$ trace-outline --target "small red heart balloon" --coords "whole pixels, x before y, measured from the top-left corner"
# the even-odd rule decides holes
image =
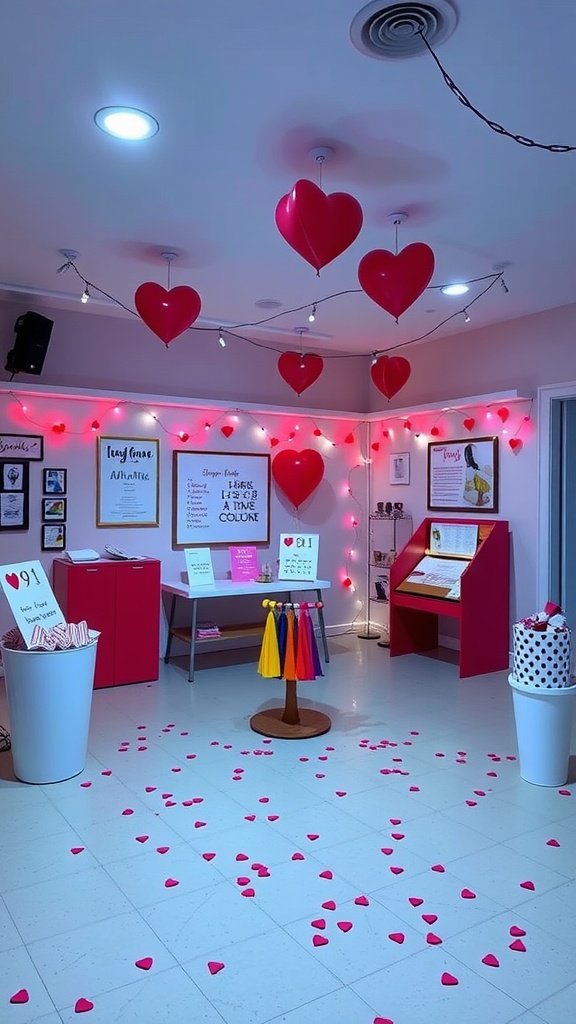
[[[463,424],[465,428],[470,432],[473,428],[475,424],[475,419],[471,417],[469,418],[464,419]]]
[[[379,451],[380,446],[379,442],[373,442],[371,446],[372,450],[377,451]]]
[[[316,450],[308,449],[299,452],[287,449],[275,456],[272,462],[272,474],[278,486],[293,504],[297,508],[313,493],[322,481],[324,473],[324,462],[322,457]]]
[[[411,373],[410,363],[404,357],[398,356],[389,357],[384,355],[379,357],[371,367],[371,378],[376,387],[390,400],[407,382]]]
[[[277,364],[279,373],[289,386],[299,395],[316,381],[322,372],[324,365],[323,359],[319,355],[309,354],[301,355],[295,352],[290,351],[281,354]]]
[[[279,439],[274,437],[270,437],[270,446],[272,447],[276,447],[279,443]]]
[[[358,279],[362,288],[370,298],[397,319],[403,313],[415,302],[427,287],[433,275],[435,263],[433,251],[424,243],[416,242],[407,246],[396,255],[386,250],[372,250],[363,257],[358,267]]]
[[[227,438],[229,438],[234,432],[234,427],[233,427],[229,425],[225,425],[221,427],[221,433]]]
[[[354,443],[354,437],[353,433],[349,433],[344,439],[344,443],[350,444]]]
[[[291,247],[318,271],[342,253],[355,241],[362,227],[363,215],[359,202],[352,196],[346,193],[334,193],[327,195],[311,180],[301,179],[296,182],[291,191],[280,199],[275,212],[275,219],[278,230]]]
[[[185,331],[198,317],[201,307],[200,295],[190,286],[179,286],[168,291],[155,282],[145,282],[136,289],[134,300],[137,311],[143,321],[166,345]]]
[[[518,454],[521,450],[523,446],[523,441],[519,438],[511,438],[508,442],[509,446],[513,453]]]
[[[509,411],[507,407],[502,407],[497,410],[497,414],[503,423],[508,419],[509,415]]]

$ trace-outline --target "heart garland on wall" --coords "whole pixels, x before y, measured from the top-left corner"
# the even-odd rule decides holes
[[[327,195],[313,182],[307,179],[299,179],[290,192],[281,198],[276,207],[275,216],[276,225],[284,240],[319,273],[321,269],[340,255],[356,240],[363,223],[363,214],[361,205],[355,198],[347,193],[334,193]]]
[[[376,387],[390,400],[407,382],[411,374],[411,365],[404,357],[398,356],[389,357],[383,354],[371,365],[371,378]]]
[[[134,300],[137,311],[142,320],[157,337],[168,347],[169,343],[190,327],[198,317],[201,309],[201,300],[199,294],[193,288],[183,285],[167,290],[155,282],[145,282],[138,287],[135,293]]]
[[[279,373],[285,381],[299,396],[318,379],[324,369],[324,361],[320,356],[309,353],[302,355],[296,352],[291,351],[280,354],[277,365]]]
[[[319,487],[324,475],[324,461],[319,452],[313,449],[305,449],[299,452],[287,449],[277,454],[273,459],[271,467],[274,480],[280,489],[297,509]]]
[[[358,279],[361,287],[369,297],[397,320],[420,296],[426,289],[433,275],[435,263],[434,253],[429,246],[421,242],[416,242],[408,245],[396,255],[388,250],[372,250],[363,257],[358,266]]]

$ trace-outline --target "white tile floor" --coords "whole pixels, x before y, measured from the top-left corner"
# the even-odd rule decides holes
[[[329,713],[334,727],[327,735],[309,741],[268,741],[248,728],[251,713],[282,701],[283,683],[259,678],[252,662],[200,669],[191,687],[182,661],[162,669],[160,682],[95,692],[88,764],[81,776],[55,786],[27,786],[13,779],[10,754],[0,755],[0,1021],[4,1024],[70,1024],[84,1007],[91,1024],[374,1024],[573,1024],[576,1010],[576,802],[558,792],[527,785],[519,776],[510,694],[505,672],[459,682],[454,665],[416,655],[393,660],[376,643],[349,637],[331,640],[332,659],[324,679],[300,685],[300,701]],[[23,988],[27,1002],[9,1002]],[[7,719],[0,689],[0,723]]]

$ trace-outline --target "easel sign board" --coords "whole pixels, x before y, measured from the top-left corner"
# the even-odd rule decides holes
[[[460,600],[460,583],[462,575],[470,563],[464,559],[453,559],[425,556],[405,579],[396,587],[397,591],[456,600]]]
[[[317,579],[318,552],[319,548],[319,534],[299,534],[280,534],[279,559],[278,580],[311,581]]]
[[[215,583],[213,568],[210,549],[204,548],[188,548],[184,550],[186,565],[188,584],[189,587],[197,587],[199,586],[214,587]]]
[[[8,601],[10,608],[27,647],[30,647],[33,630],[37,625],[48,629],[55,625],[65,622],[65,617],[60,608],[51,588],[43,567],[39,561],[30,561],[6,565],[0,567],[0,584]]]

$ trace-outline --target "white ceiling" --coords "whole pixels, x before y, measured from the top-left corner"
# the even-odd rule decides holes
[[[255,307],[256,300],[278,298],[284,311],[357,286],[357,262],[372,248],[394,249],[393,211],[406,211],[410,218],[400,230],[400,248],[415,240],[427,242],[437,255],[433,284],[491,274],[495,264],[506,262],[507,295],[499,284],[470,308],[471,329],[576,301],[576,153],[552,153],[520,145],[490,130],[451,94],[429,54],[401,61],[371,60],[352,46],[348,29],[363,0],[162,0],[50,0],[20,0],[0,6],[0,280],[4,297],[23,292],[22,308],[34,308],[35,293],[51,304],[77,308],[81,283],[72,272],[57,276],[61,248],[79,249],[78,269],[88,280],[132,308],[135,288],[146,279],[167,284],[167,267],[158,254],[167,248],[179,252],[170,283],[195,287],[202,297],[201,323],[232,325],[271,315]],[[545,143],[576,144],[574,39],[576,35],[576,3],[566,0],[457,0],[460,19],[453,36],[436,51],[446,69],[479,110],[516,133]],[[353,193],[364,209],[364,226],[353,247],[317,275],[282,239],[273,221],[276,203],[300,177],[320,178],[308,151],[328,144],[336,153],[323,170],[323,189]],[[428,290],[398,324],[362,292],[334,299],[321,305],[307,342],[308,349],[359,352],[382,351],[426,332],[478,294],[478,284],[463,301]],[[149,142],[124,143],[104,135],[92,121],[96,109],[123,103],[150,111],[160,123],[160,132]],[[274,322],[283,332],[238,331],[281,348],[300,346],[294,329],[307,324],[307,311],[286,314]],[[431,339],[466,329],[460,315],[433,334]],[[114,306],[90,304],[86,312],[118,313]]]

